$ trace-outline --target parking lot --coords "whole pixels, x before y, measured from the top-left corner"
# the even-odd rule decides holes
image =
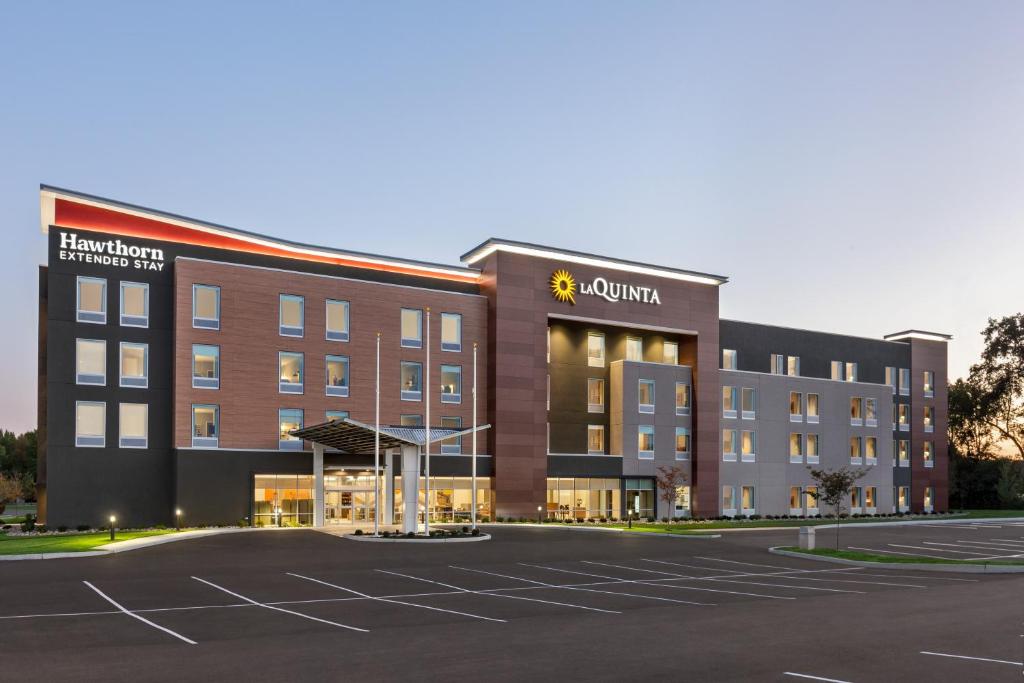
[[[755,531],[726,534],[720,539],[673,538],[546,528],[499,528],[487,543],[429,545],[357,543],[307,530],[217,536],[108,557],[0,564],[0,629],[5,677],[153,680],[248,679],[361,676],[371,680],[478,678],[509,680],[570,676],[594,680],[626,680],[657,675],[673,680],[1020,680],[1024,623],[1024,575],[973,575],[848,567],[768,555],[767,546],[795,543],[796,531]],[[903,545],[940,548],[947,556],[971,540],[996,547],[1024,540],[1024,525],[960,525],[844,529],[842,545],[883,549]]]

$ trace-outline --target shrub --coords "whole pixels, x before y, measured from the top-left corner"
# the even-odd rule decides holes
[[[489,516],[482,516],[479,521],[482,523],[488,523],[491,521],[490,520]]]
[[[163,530],[167,528],[164,524],[158,524],[153,527],[157,530]]]
[[[363,535],[363,530],[361,529],[356,529],[354,533],[354,535],[360,536]]]
[[[608,521],[606,517],[601,517],[600,520],[601,523],[605,523]]]
[[[35,530],[40,533],[45,533],[48,531],[48,527],[45,525],[40,525],[35,528]]]
[[[480,531],[478,528],[474,528],[473,530],[472,528],[471,535],[474,536],[478,536],[480,535]]]
[[[761,519],[761,515],[757,514],[754,514],[750,516],[749,519],[753,520],[757,520]]]
[[[63,526],[57,526],[57,531],[62,533],[67,531],[69,527],[61,525]]]
[[[578,518],[574,521],[581,524],[587,521],[581,518]]]
[[[498,523],[502,523],[505,522],[505,518],[502,516],[498,516],[497,515],[496,520]]]
[[[389,530],[385,530],[381,533],[382,537],[387,538],[391,536],[391,532]]]
[[[649,523],[653,523],[656,521],[654,516],[648,516],[645,520]]]
[[[467,526],[462,526],[461,529],[462,533],[468,533],[469,531],[469,527]]]

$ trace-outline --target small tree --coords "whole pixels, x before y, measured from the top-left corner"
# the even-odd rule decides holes
[[[686,484],[688,478],[684,469],[678,466],[658,466],[657,473],[656,483],[659,490],[659,498],[668,504],[669,511],[668,518],[671,519],[674,506],[678,496],[678,488]]]
[[[16,501],[22,494],[22,486],[20,480],[11,476],[0,474],[0,513],[3,513],[6,508],[6,503]]]
[[[839,550],[839,533],[840,517],[843,501],[847,499],[856,481],[867,475],[867,470],[852,470],[846,466],[834,471],[830,470],[808,468],[811,476],[817,486],[815,491],[810,494],[817,500],[833,507],[835,511],[836,525],[836,550]]]

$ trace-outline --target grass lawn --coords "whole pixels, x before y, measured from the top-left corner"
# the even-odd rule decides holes
[[[0,534],[0,555],[70,552],[80,552],[92,550],[109,542],[109,532],[91,532],[78,534],[31,537],[14,537],[4,534]],[[174,533],[174,530],[149,530],[145,531],[118,531],[116,535],[117,541]]]
[[[981,564],[1004,565],[1024,565],[1024,561],[1007,560],[995,561],[960,560],[910,556],[893,556],[846,550],[837,550],[830,548],[819,548],[812,550],[805,550],[795,547],[784,547],[783,550],[805,554],[839,558],[859,561],[895,564],[913,563],[918,564]]]

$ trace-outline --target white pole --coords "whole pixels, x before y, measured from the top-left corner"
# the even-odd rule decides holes
[[[477,342],[474,341],[473,348],[473,376],[472,399],[473,403],[472,410],[472,457],[471,496],[471,521],[473,530],[477,528],[477,438],[476,430],[477,424]]]
[[[380,465],[379,461],[380,449],[379,439],[380,421],[380,348],[381,334],[378,330],[376,341],[376,383],[375,406],[375,429],[374,452],[374,479],[375,483],[374,502],[374,535],[379,537],[379,520],[381,512],[380,501]]]
[[[430,308],[426,307],[426,378],[424,392],[426,403],[425,420],[426,424],[425,433],[425,502],[424,507],[425,533],[429,535],[430,482],[430,408],[432,397],[432,392],[430,382]]]

